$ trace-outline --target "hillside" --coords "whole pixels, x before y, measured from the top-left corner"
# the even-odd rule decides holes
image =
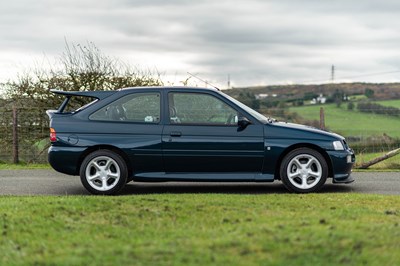
[[[301,85],[297,84],[293,85],[282,85],[260,86],[243,87],[239,88],[234,88],[224,91],[228,94],[234,97],[238,97],[240,93],[246,92],[250,92],[256,95],[262,94],[270,96],[274,95],[274,98],[279,99],[300,99],[306,97],[311,94],[318,94],[331,95],[336,91],[341,91],[348,95],[364,94],[368,90],[374,91],[373,92],[374,99],[384,100],[391,99],[400,99],[400,83],[340,83],[324,84]]]
[[[335,104],[327,104],[325,105],[312,105],[296,107],[291,107],[289,110],[298,114],[302,117],[309,120],[319,120],[320,112],[320,108],[323,107],[325,112],[325,122],[327,127],[334,132],[339,133],[347,137],[358,138],[364,138],[374,136],[380,136],[384,135],[389,137],[400,138],[400,121],[398,117],[388,116],[389,115],[368,114],[355,110],[349,110],[345,104],[338,108]],[[391,104],[400,104],[399,100]]]

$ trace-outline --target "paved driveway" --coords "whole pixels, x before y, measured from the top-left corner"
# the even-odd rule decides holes
[[[0,195],[87,195],[88,193],[81,184],[78,176],[69,176],[58,173],[53,170],[0,170]],[[121,193],[124,194],[175,193],[233,193],[256,194],[287,193],[281,182],[277,181],[273,183],[201,183],[197,182],[193,183],[174,182],[158,183],[129,183]],[[361,173],[353,173],[356,180],[353,184],[341,185],[330,184],[330,179],[320,192],[339,193],[358,193],[379,194],[400,195],[400,172],[387,172]]]

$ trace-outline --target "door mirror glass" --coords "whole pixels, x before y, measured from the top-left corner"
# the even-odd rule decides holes
[[[251,120],[250,122],[246,117],[239,117],[238,120],[238,125],[239,129],[243,130],[244,129],[249,125],[251,124]]]

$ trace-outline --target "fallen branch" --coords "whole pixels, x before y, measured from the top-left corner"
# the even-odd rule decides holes
[[[369,161],[364,163],[357,167],[355,168],[360,169],[366,169],[371,166],[375,164],[385,160],[394,156],[400,153],[400,148],[393,150],[381,156]]]

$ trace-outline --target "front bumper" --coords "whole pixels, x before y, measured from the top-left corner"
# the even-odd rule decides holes
[[[328,154],[331,160],[332,170],[333,183],[350,183],[354,181],[354,179],[351,175],[351,171],[353,166],[355,162],[355,157],[354,152],[350,149],[346,150],[340,151],[329,151]]]
[[[355,180],[351,174],[347,174],[349,175],[335,175],[333,178],[332,182],[335,183],[342,183],[346,184],[354,182]]]

